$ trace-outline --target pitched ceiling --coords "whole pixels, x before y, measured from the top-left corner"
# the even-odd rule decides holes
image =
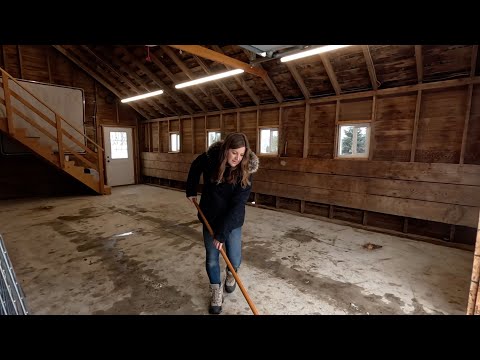
[[[160,89],[164,89],[164,94],[128,104],[146,119],[186,115],[203,114],[207,112],[302,99],[307,99],[354,92],[366,91],[440,80],[473,76],[478,74],[477,45],[356,45],[287,63],[280,62],[279,56],[306,47],[306,45],[204,45],[198,55],[167,45],[122,46],[118,45],[53,45],[57,49],[120,98],[124,98]],[[244,63],[246,69],[251,71],[236,76],[183,89],[175,89],[175,84],[231,69],[239,61]],[[264,57],[259,52],[267,52]],[[208,56],[204,55],[209,48]],[[470,72],[476,68],[475,74]]]

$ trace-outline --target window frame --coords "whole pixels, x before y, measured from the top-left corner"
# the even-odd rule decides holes
[[[169,134],[169,149],[168,153],[180,153],[181,151],[181,136],[180,131],[170,131]],[[178,135],[178,150],[174,151],[173,149],[172,151],[172,135]]]
[[[222,134],[221,129],[206,129],[206,149],[207,151],[210,146],[208,143],[209,141],[209,133],[214,132],[219,133],[220,135],[220,140],[217,141],[220,141],[222,137]]]
[[[273,125],[271,126],[258,126],[258,130],[257,137],[258,141],[257,142],[257,154],[261,156],[265,156],[278,157],[280,153],[279,154],[280,136],[280,127],[277,125]],[[261,152],[261,131],[264,130],[274,130],[278,132],[278,137],[277,152],[275,153],[265,153]]]
[[[337,127],[337,139],[336,154],[335,159],[351,159],[368,160],[370,154],[371,132],[371,122],[364,122],[366,121],[359,122],[352,121],[344,122],[338,122]],[[362,154],[353,153],[354,149],[356,152],[356,146],[357,132],[355,131],[353,132],[352,145],[352,154],[341,154],[341,134],[342,136],[341,129],[342,126],[353,126],[354,128],[363,127],[367,127],[366,138],[366,153]]]

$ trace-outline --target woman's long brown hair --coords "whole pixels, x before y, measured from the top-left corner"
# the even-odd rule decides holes
[[[230,173],[226,180],[227,183],[231,184],[236,183],[240,178],[242,188],[244,188],[248,185],[250,185],[248,168],[250,156],[250,148],[248,140],[245,134],[241,133],[229,133],[226,137],[220,149],[220,155],[218,168],[215,181],[219,183],[223,182],[224,173],[227,165],[228,153],[229,149],[237,149],[245,146],[245,152],[241,162],[236,167],[231,169]]]

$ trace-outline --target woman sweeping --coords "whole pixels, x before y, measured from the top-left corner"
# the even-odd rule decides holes
[[[200,204],[200,208],[214,232],[213,239],[204,223],[203,230],[203,235],[206,252],[206,270],[210,283],[211,296],[209,310],[210,314],[220,314],[222,310],[223,296],[223,289],[221,285],[221,272],[219,262],[219,251],[225,243],[226,253],[236,272],[240,266],[242,258],[241,253],[241,233],[245,217],[245,206],[250,194],[252,186],[252,174],[258,170],[259,162],[258,158],[250,148],[246,135],[242,133],[231,133],[226,136],[225,140],[212,144],[206,152],[200,155],[192,162],[187,179],[186,196],[191,201],[197,197],[197,189],[202,172],[204,177],[204,182]],[[225,291],[229,293],[235,291],[236,281],[231,272],[226,268]]]

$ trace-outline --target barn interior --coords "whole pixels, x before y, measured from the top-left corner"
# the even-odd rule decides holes
[[[185,198],[185,185],[192,161],[229,133],[244,132],[261,165],[253,178],[243,229],[243,260],[238,275],[245,287],[225,296],[222,315],[245,315],[253,313],[251,302],[262,315],[323,315],[480,314],[480,244],[478,232],[480,195],[480,86],[478,45],[1,45],[0,130],[0,233],[19,284],[29,314],[81,314],[208,315],[209,294],[202,230],[195,206]],[[236,74],[182,88],[175,85],[234,70]],[[130,101],[121,100],[158,91],[156,95]]]

